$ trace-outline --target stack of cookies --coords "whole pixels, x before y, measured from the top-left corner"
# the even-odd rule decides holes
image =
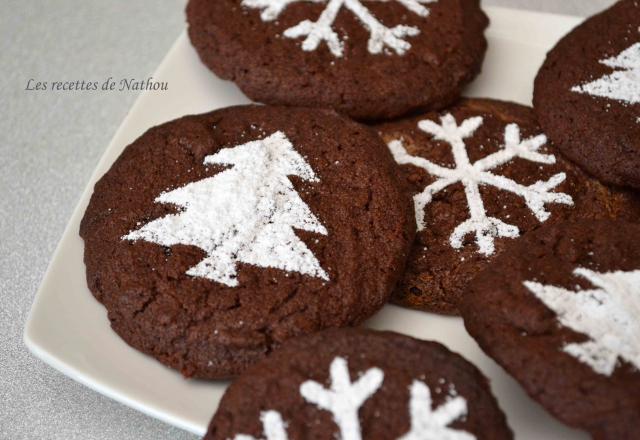
[[[129,344],[188,377],[213,380],[235,378],[221,402],[205,438],[213,440],[358,439],[509,439],[514,437],[486,379],[478,369],[442,345],[392,333],[355,329],[389,302],[431,313],[463,316],[466,328],[482,348],[555,417],[600,439],[634,439],[640,411],[640,117],[640,2],[624,0],[578,27],[552,50],[535,83],[535,109],[509,102],[461,98],[465,86],[479,74],[487,46],[484,34],[488,21],[477,0],[190,0],[187,9],[189,36],[202,61],[219,77],[233,81],[253,100],[267,105],[239,106],[182,118],[152,128],[127,148],[97,184],[81,225],[88,284],[95,297],[106,307],[113,330]]]

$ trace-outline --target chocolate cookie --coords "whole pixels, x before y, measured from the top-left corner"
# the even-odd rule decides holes
[[[482,269],[490,265],[508,243],[548,222],[554,222],[567,217],[602,218],[640,218],[640,199],[634,195],[605,187],[556,154],[537,124],[532,109],[512,103],[474,99],[463,101],[441,114],[433,113],[381,125],[377,127],[400,165],[400,172],[413,195],[419,231],[408,264],[408,268],[403,280],[393,297],[393,301],[405,306],[447,314],[455,314],[468,282]]]
[[[231,107],[199,116],[188,116],[151,129],[124,150],[121,156],[98,182],[81,225],[88,284],[95,297],[105,305],[113,329],[129,344],[188,376],[203,378],[221,378],[236,375],[287,339],[326,328],[358,324],[385,304],[405,262],[415,229],[410,200],[400,189],[391,154],[373,130],[340,117],[331,111],[259,106]]]
[[[539,229],[516,242],[472,282],[462,307],[466,328],[485,351],[519,381],[529,394],[562,421],[572,426],[588,430],[595,439],[633,440],[638,438],[637,422],[640,418],[640,251],[640,225],[622,222],[581,220],[575,222],[558,224]]]
[[[540,123],[551,139],[564,154],[578,165],[604,182],[640,189],[640,2],[633,0],[618,1],[611,9],[589,19],[560,41],[548,56],[536,79],[535,85],[534,104]]]
[[[477,368],[440,344],[422,341],[394,333],[355,329],[328,330],[291,341],[264,361],[251,368],[228,388],[210,425],[204,440],[249,439],[265,438],[272,440],[340,439],[345,440],[370,439],[381,440],[441,439],[462,440],[483,439],[509,439],[513,437],[504,416],[490,390],[487,380]]]
[[[252,100],[271,104],[328,107],[358,119],[381,119],[399,116],[415,109],[437,109],[447,105],[459,97],[462,87],[479,74],[487,45],[484,33],[489,21],[480,8],[478,0],[396,0],[388,1],[352,0],[190,0],[187,9],[190,39],[203,62],[221,78],[234,81]]]

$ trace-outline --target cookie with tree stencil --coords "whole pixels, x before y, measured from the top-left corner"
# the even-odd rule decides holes
[[[438,343],[422,341],[395,333],[356,329],[333,329],[290,341],[263,361],[251,368],[228,388],[210,425],[204,440],[305,440],[309,439],[344,440],[407,440],[438,439],[459,440],[490,439],[494,440],[511,439],[512,435],[504,416],[490,390],[488,381],[476,367]]]
[[[484,33],[489,21],[480,8],[479,0],[206,0],[190,0],[187,11],[190,38],[202,61],[219,77],[233,81],[253,100],[271,104],[322,107],[332,108],[357,119],[384,119],[399,116],[413,110],[441,108],[458,98],[463,87],[479,73],[487,45]]]
[[[472,282],[462,307],[466,328],[486,352],[516,378],[530,395],[554,415],[569,425],[587,430],[596,439],[637,440],[637,422],[640,417],[640,267],[640,225],[617,221],[598,221],[580,220],[543,227],[516,242]]]
[[[287,339],[326,328],[359,324],[384,305],[403,268],[415,230],[410,199],[402,190],[394,169],[393,158],[375,132],[330,111],[262,106],[244,106],[219,110],[206,114],[186,117],[152,128],[127,148],[97,184],[79,230],[84,241],[88,287],[106,308],[113,329],[129,344],[188,376],[200,378],[221,378],[236,375]]]
[[[418,232],[403,280],[393,296],[393,302],[410,307],[447,314],[456,314],[468,282],[481,270],[490,265],[509,243],[547,223],[552,223],[567,217],[637,219],[640,214],[640,199],[634,194],[606,187],[557,154],[538,125],[531,109],[517,104],[490,100],[470,99],[440,113],[432,113],[383,124],[377,128],[395,157],[403,179],[413,197]]]
[[[564,155],[593,175],[607,183],[640,189],[640,3],[633,0],[618,1],[611,9],[589,19],[561,40],[549,54],[536,79],[535,85],[534,104],[540,123],[548,135]]]

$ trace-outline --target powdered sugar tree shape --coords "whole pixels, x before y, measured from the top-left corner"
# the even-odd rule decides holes
[[[321,384],[311,380],[303,382],[299,388],[300,394],[306,401],[324,410],[331,412],[334,420],[339,429],[339,434],[335,436],[337,440],[362,440],[362,435],[358,412],[364,403],[380,389],[384,379],[384,372],[378,368],[371,368],[359,375],[357,382],[352,382],[347,361],[341,357],[335,357],[330,366],[331,386],[327,389]],[[475,436],[465,431],[452,429],[447,426],[468,413],[466,399],[456,395],[452,396],[434,411],[430,388],[423,382],[415,380],[410,387],[409,411],[411,427],[408,432],[397,440],[475,440]],[[266,440],[288,440],[286,425],[278,411],[266,411],[261,413],[261,420]],[[254,437],[243,434],[235,435],[234,440],[259,440]]]
[[[562,325],[589,337],[588,341],[580,343],[571,343],[564,346],[563,350],[580,361],[588,365],[596,372],[609,377],[614,371],[619,358],[640,369],[640,293],[640,270],[601,273],[578,267],[573,274],[582,277],[590,282],[596,288],[592,289],[574,291],[551,285],[545,285],[531,281],[525,281],[525,287],[557,314],[557,318]]]
[[[300,393],[307,401],[316,405],[320,408],[331,412],[340,432],[340,439],[345,440],[361,440],[361,431],[358,413],[360,408],[368,398],[374,394],[382,384],[384,376],[382,370],[375,368],[368,369],[355,383],[351,382],[347,361],[343,358],[336,356],[330,367],[331,385],[330,389],[326,389],[322,384],[314,381],[305,381],[300,388]]]
[[[475,436],[465,431],[449,428],[448,425],[467,414],[467,404],[465,399],[459,396],[454,397],[448,400],[436,409],[431,409],[433,405],[430,388],[423,382],[415,380],[410,388],[411,397],[409,406],[411,425],[410,431],[397,440],[423,440],[427,439],[450,440],[476,440]]]
[[[600,63],[617,70],[594,81],[573,87],[571,91],[615,100],[630,104],[636,104],[640,103],[640,43],[636,43],[631,46],[616,56],[601,60]]]
[[[284,133],[276,132],[266,138],[249,142],[232,148],[223,149],[212,155],[205,157],[204,164],[230,165],[231,167],[213,176],[161,194],[154,200],[158,203],[172,204],[184,209],[178,213],[159,218],[124,236],[125,240],[144,240],[166,246],[181,244],[196,246],[207,253],[207,257],[186,272],[190,276],[205,278],[229,286],[238,286],[236,263],[241,263],[299,273],[328,280],[328,276],[310,250],[294,233],[294,228],[327,236],[327,231],[296,192],[288,176],[297,176],[308,182],[318,181],[311,167],[295,149]]]
[[[246,7],[261,10],[261,20],[270,21],[277,19],[283,10],[293,3],[304,2],[327,3],[317,21],[305,20],[286,30],[283,35],[288,38],[305,38],[302,44],[302,49],[306,51],[315,51],[322,42],[326,43],[332,54],[336,57],[342,57],[344,52],[344,41],[347,37],[341,39],[332,27],[340,11],[344,7],[354,14],[369,32],[368,51],[373,54],[382,53],[385,48],[392,49],[397,55],[402,55],[411,48],[411,44],[405,38],[419,35],[420,31],[417,27],[404,25],[400,25],[390,28],[379,21],[363,3],[363,0],[242,0],[242,5]],[[424,5],[437,2],[439,0],[381,0],[385,1],[396,1],[413,13],[424,18],[429,15],[429,9]]]
[[[519,228],[487,214],[480,191],[482,185],[492,186],[501,190],[513,193],[523,198],[529,209],[540,222],[545,222],[551,215],[544,206],[551,203],[569,205],[573,204],[572,196],[551,191],[567,179],[565,173],[558,173],[546,181],[539,181],[529,186],[525,186],[505,177],[492,173],[491,171],[518,158],[541,164],[553,164],[557,161],[554,155],[539,153],[540,148],[548,141],[544,134],[522,140],[518,124],[508,124],[505,129],[503,148],[471,164],[464,140],[473,136],[475,132],[484,122],[483,117],[474,117],[464,120],[459,126],[451,113],[441,117],[441,124],[428,120],[420,121],[418,125],[421,130],[450,145],[455,161],[455,168],[440,166],[422,157],[409,155],[401,140],[390,141],[389,147],[397,163],[414,165],[423,169],[438,179],[414,197],[416,220],[419,231],[426,228],[425,207],[432,201],[434,196],[453,184],[461,183],[464,187],[470,216],[468,220],[458,226],[450,237],[450,244],[455,249],[462,248],[466,236],[474,233],[479,252],[488,257],[495,252],[495,238],[517,238],[520,234]]]

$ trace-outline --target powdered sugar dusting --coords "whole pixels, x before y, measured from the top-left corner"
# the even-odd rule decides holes
[[[462,248],[466,236],[474,233],[480,254],[488,256],[495,252],[495,238],[517,238],[520,234],[519,227],[504,222],[497,218],[488,216],[480,192],[480,185],[488,185],[517,195],[523,198],[529,209],[540,222],[545,222],[551,215],[544,207],[549,203],[573,205],[573,198],[566,194],[553,192],[566,178],[565,173],[558,173],[546,181],[539,181],[529,186],[525,186],[505,177],[491,173],[491,171],[518,158],[542,164],[555,164],[555,156],[539,153],[540,148],[547,142],[546,136],[540,135],[522,140],[518,124],[510,124],[505,128],[503,149],[471,164],[464,140],[473,136],[475,132],[484,122],[483,117],[474,117],[464,120],[459,126],[452,114],[445,114],[439,124],[427,119],[422,121],[418,125],[421,130],[432,135],[437,140],[448,143],[451,147],[455,162],[455,168],[443,167],[421,157],[409,155],[400,139],[391,141],[388,145],[397,163],[404,165],[410,164],[421,168],[438,179],[414,197],[416,220],[419,230],[426,229],[425,208],[432,201],[434,196],[451,185],[460,183],[464,186],[470,218],[456,228],[450,237],[450,245],[456,249]]]
[[[556,313],[561,324],[577,332],[587,335],[590,339],[585,342],[568,344],[563,347],[564,351],[589,366],[596,372],[609,377],[614,371],[619,357],[640,370],[640,295],[640,270],[601,273],[578,267],[573,274],[588,280],[595,289],[573,291],[551,285],[544,285],[530,281],[524,282],[524,286]]]
[[[600,63],[617,70],[612,73],[592,82],[582,85],[576,86],[571,89],[574,92],[621,101],[628,104],[636,104],[640,103],[640,43],[636,43],[625,50],[617,56],[601,60]]]
[[[303,37],[302,50],[307,51],[315,51],[322,42],[326,43],[331,53],[336,57],[342,57],[344,52],[344,41],[347,37],[341,39],[333,28],[334,23],[339,12],[344,7],[353,13],[369,32],[368,51],[373,54],[382,53],[385,48],[389,48],[397,54],[402,55],[411,48],[411,44],[405,38],[416,36],[421,32],[418,28],[413,26],[400,25],[390,28],[381,23],[360,0],[242,0],[242,5],[249,8],[262,10],[260,19],[267,21],[275,20],[288,5],[298,2],[309,1],[316,3],[327,2],[326,6],[317,21],[305,20],[286,30],[284,36],[292,39]],[[429,9],[423,5],[437,2],[439,0],[396,0],[411,12],[421,17],[428,17]]]
[[[286,425],[283,421],[281,414],[276,411],[270,410],[261,413],[261,420],[265,436],[265,440],[288,440],[288,436],[286,430]],[[259,440],[252,436],[244,434],[239,434],[234,437],[234,440]]]
[[[199,264],[187,270],[188,275],[205,278],[230,286],[237,286],[237,262],[301,273],[327,280],[328,276],[310,250],[294,233],[294,228],[327,236],[327,231],[296,192],[288,176],[297,176],[306,181],[317,182],[317,178],[310,166],[295,149],[284,133],[276,132],[264,139],[253,141],[231,148],[227,148],[205,158],[204,164],[230,165],[232,167],[213,176],[161,194],[154,200],[158,203],[169,203],[183,208],[182,212],[157,219],[124,236],[125,240],[144,240],[166,246],[181,244],[197,246],[208,254]]]
[[[410,431],[397,440],[421,440],[428,439],[451,440],[476,440],[475,436],[465,431],[449,428],[448,425],[459,419],[467,414],[467,400],[459,396],[451,397],[440,406],[434,409],[431,395],[431,391],[427,384],[421,381],[415,380],[410,387],[410,398],[409,409],[411,426]]]
[[[347,360],[337,355],[329,366],[331,383],[329,388],[313,380],[308,380],[302,383],[299,388],[300,395],[308,402],[323,410],[330,412],[339,431],[334,437],[339,440],[362,440],[362,429],[358,414],[360,409],[382,386],[384,379],[384,373],[381,369],[374,367],[358,375],[358,379],[352,383]],[[415,379],[409,388],[409,399],[408,410],[410,417],[410,430],[396,440],[423,440],[427,439],[450,440],[476,440],[475,436],[463,430],[449,428],[448,425],[458,420],[463,421],[467,414],[467,400],[457,394],[454,384],[449,384],[446,402],[434,409],[430,387],[421,380]],[[286,425],[278,411],[267,411],[261,413],[261,420],[266,440],[287,440]],[[234,440],[259,440],[254,437],[243,434],[235,435]],[[446,380],[442,377],[439,382],[442,386]],[[436,393],[440,392],[442,388],[436,387]]]
[[[384,377],[382,370],[375,368],[371,368],[361,375],[355,383],[351,382],[347,361],[341,357],[336,357],[332,362],[330,367],[331,385],[330,389],[326,389],[322,384],[314,381],[306,381],[300,387],[300,393],[306,401],[314,404],[324,410],[331,412],[340,432],[340,440],[361,440],[361,430],[358,413],[360,408],[368,398],[374,394],[382,384]]]

